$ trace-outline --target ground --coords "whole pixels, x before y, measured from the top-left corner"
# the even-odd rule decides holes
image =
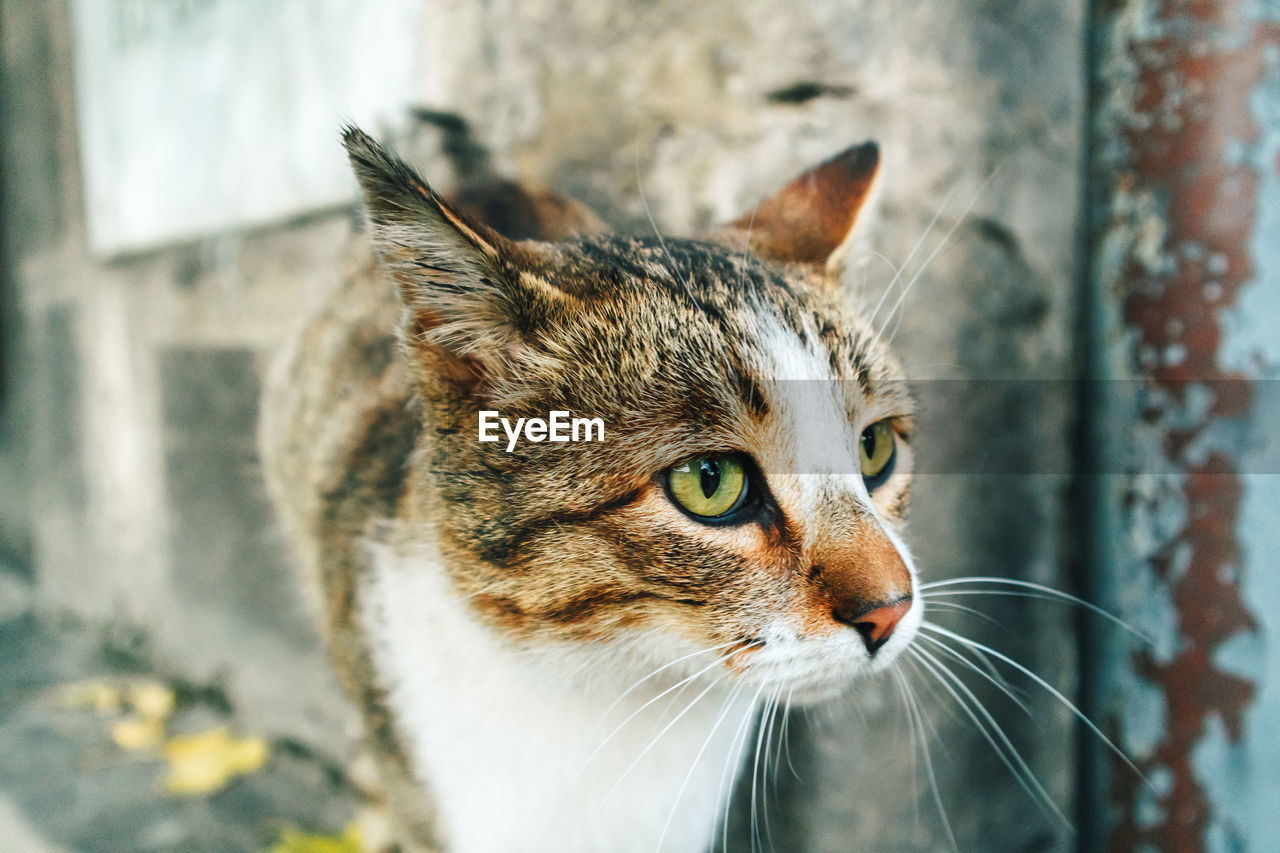
[[[171,668],[142,630],[130,625],[93,623],[62,613],[37,610],[24,574],[0,566],[0,742],[0,846],[25,853],[181,851],[335,853],[351,849],[349,827],[359,797],[341,767],[313,746],[290,738],[261,737],[243,728],[233,700],[217,681],[192,684]]]

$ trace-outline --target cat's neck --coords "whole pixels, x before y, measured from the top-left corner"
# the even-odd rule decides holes
[[[697,678],[682,685],[675,668],[644,680],[656,666],[610,649],[581,649],[571,656],[526,654],[511,647],[478,622],[450,586],[434,549],[418,544],[410,552],[388,545],[371,546],[372,564],[361,590],[362,612],[375,663],[410,764],[436,802],[440,834],[455,853],[502,850],[696,851],[708,845],[740,761],[738,748],[751,731],[753,696]]]

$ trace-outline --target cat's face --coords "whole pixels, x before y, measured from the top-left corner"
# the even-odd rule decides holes
[[[876,167],[874,148],[854,149],[805,176],[756,210],[749,253],[738,247],[744,229],[725,231],[713,242],[589,236],[556,243],[513,243],[462,217],[361,133],[346,139],[365,191],[375,241],[407,304],[405,346],[420,379],[431,445],[415,473],[431,492],[440,542],[455,584],[477,616],[513,641],[531,647],[568,643],[636,647],[660,663],[691,655],[683,670],[717,673],[758,685],[786,685],[797,699],[834,693],[859,673],[883,667],[909,642],[921,618],[911,558],[899,535],[908,509],[911,471],[910,406],[898,366],[864,320],[838,298],[837,264]],[[495,411],[510,423],[559,411],[603,422],[604,440],[575,442],[479,441],[480,412]]]

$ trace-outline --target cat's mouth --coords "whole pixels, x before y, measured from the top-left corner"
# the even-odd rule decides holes
[[[800,636],[782,626],[774,626],[743,644],[743,649],[726,662],[728,668],[744,681],[758,686],[766,692],[779,689],[796,701],[808,704],[836,697],[864,678],[889,669],[914,640],[923,619],[923,601],[916,597],[891,636],[872,651],[855,629],[845,629],[819,638]]]

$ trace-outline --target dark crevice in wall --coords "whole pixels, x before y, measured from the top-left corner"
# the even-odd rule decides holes
[[[1087,601],[1101,603],[1100,575],[1105,554],[1100,514],[1104,505],[1105,463],[1100,448],[1106,425],[1099,371],[1103,302],[1094,280],[1093,235],[1099,198],[1092,176],[1095,147],[1092,122],[1098,106],[1093,70],[1098,57],[1097,10],[1092,2],[1085,9],[1083,33],[1082,90],[1085,94],[1084,116],[1081,125],[1080,191],[1076,246],[1076,372],[1081,378],[1072,445],[1074,475],[1068,495],[1067,544],[1068,572],[1076,593]],[[1105,826],[1104,770],[1095,736],[1077,724],[1074,746],[1078,771],[1075,776],[1076,851],[1084,853],[1103,849]],[[1090,719],[1100,720],[1097,664],[1102,654],[1098,620],[1081,608],[1074,609],[1076,651],[1079,662],[1078,705]]]
[[[14,124],[9,118],[0,123],[0,570],[19,571],[29,580],[32,570],[32,544],[23,502],[17,495],[24,485],[25,457],[17,409],[16,354],[21,339],[18,321],[18,298],[13,272],[16,265],[11,220],[14,170],[11,165],[11,140]],[[6,28],[8,8],[0,12],[0,116],[11,117],[13,108],[12,81],[7,52]]]
[[[68,197],[69,177],[77,173],[66,159],[75,149],[67,145],[70,111],[69,11],[64,4],[0,3],[0,146],[0,558],[33,571],[42,540],[39,530],[46,511],[82,513],[86,498],[81,445],[81,406],[75,331],[78,320],[75,309],[66,304],[31,309],[23,293],[44,283],[19,274],[30,260],[57,250],[80,207]]]
[[[847,98],[856,93],[852,86],[828,84],[810,81],[803,81],[769,92],[766,97],[769,103],[777,105],[799,105],[823,97]]]
[[[13,286],[11,278],[7,228],[8,190],[7,134],[0,133],[0,454],[5,453],[9,443],[8,414],[12,383],[9,374],[11,360],[9,352],[15,339],[16,323],[13,301]],[[8,97],[3,56],[0,51],[0,116],[8,114]],[[4,19],[0,14],[0,45],[3,45]]]

